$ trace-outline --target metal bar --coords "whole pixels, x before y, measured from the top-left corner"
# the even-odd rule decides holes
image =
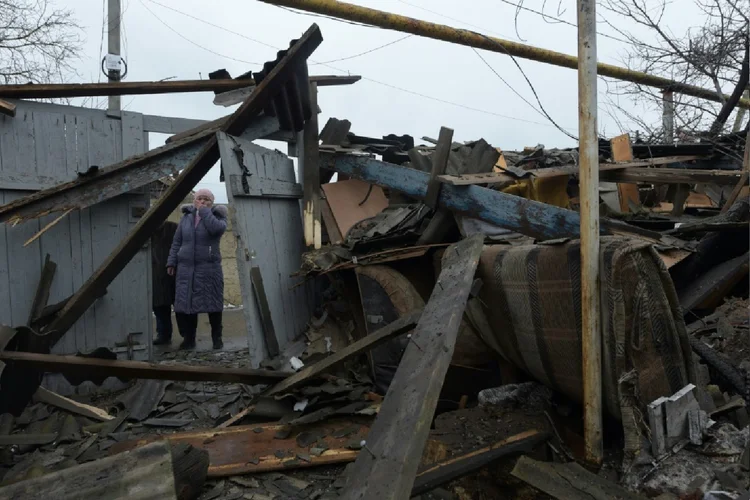
[[[112,376],[124,379],[142,379],[241,383],[250,385],[276,383],[288,377],[290,373],[267,370],[226,368],[210,366],[152,364],[138,361],[110,360],[77,356],[69,356],[23,352],[3,351],[0,355],[0,360],[40,371],[87,377],[95,373],[105,376]]]
[[[254,79],[217,79],[215,80],[186,80],[164,81],[117,82],[105,83],[45,84],[0,85],[0,97],[6,98],[25,99],[100,96],[161,94],[170,93],[223,92],[255,85]],[[321,75],[317,76],[309,76],[310,81],[322,86],[347,85],[360,81],[361,77],[356,75],[344,76]]]
[[[572,69],[578,69],[578,60],[575,56],[543,49],[466,30],[398,15],[387,12],[333,0],[261,0],[266,3],[297,9],[388,29],[486,50]],[[673,91],[717,102],[724,102],[717,92],[655,76],[604,63],[598,63],[598,74],[620,80]],[[750,108],[750,100],[744,98],[738,103],[739,107]]]
[[[457,186],[445,184],[441,190],[438,200],[439,205],[455,212],[542,240],[561,238],[577,238],[580,233],[580,215],[576,212],[475,185]],[[322,166],[343,174],[399,191],[411,197],[422,199],[426,196],[429,173],[384,162],[364,156],[340,155],[321,153]],[[645,230],[617,221],[606,219],[601,224],[601,234],[620,234],[690,250],[692,245],[678,239],[666,237],[656,232]]]
[[[428,436],[437,403],[454,349],[458,332],[483,246],[484,235],[474,235],[446,249],[441,273],[400,362],[379,413],[367,437],[366,442],[348,476],[349,481],[341,497],[352,499],[392,500],[409,498]]]
[[[72,296],[58,316],[45,330],[49,337],[48,343],[53,346],[93,303],[97,295],[109,285],[148,240],[153,232],[183,200],[220,158],[216,136],[212,136],[195,158],[184,170],[155,205],[145,214],[128,235],[106,259],[81,288]],[[248,100],[237,110],[222,127],[222,131],[232,135],[240,135],[253,117],[257,116],[293,74],[300,64],[305,64],[306,60],[323,40],[318,25],[313,24],[301,38],[295,43],[255,90]]]
[[[600,301],[600,252],[598,140],[597,131],[597,79],[596,0],[578,0],[578,74],[579,106],[580,212],[582,339],[584,423],[584,454],[587,461],[593,464],[600,464],[603,456],[602,423],[601,340]]]

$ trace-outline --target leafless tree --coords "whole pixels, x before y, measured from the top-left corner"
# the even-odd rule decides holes
[[[0,0],[0,83],[6,84],[19,83],[44,83],[64,81],[67,75],[72,74],[71,62],[78,57],[81,49],[81,30],[70,10],[55,7],[51,0]]]
[[[623,63],[630,69],[667,77],[676,81],[707,88],[713,88],[726,97],[717,103],[675,93],[675,126],[684,140],[716,135],[727,131],[731,116],[738,111],[737,104],[749,83],[750,0],[692,0],[703,13],[703,24],[691,27],[680,35],[669,28],[669,20],[665,18],[668,4],[667,0],[599,0],[601,21],[616,32],[628,42]],[[648,122],[635,113],[628,113],[613,97],[625,95],[638,105],[658,111],[662,109],[663,96],[659,90],[645,86],[608,80],[609,100],[616,110],[628,116],[645,135],[646,140],[657,142],[665,139],[661,122]],[[621,26],[635,24],[646,28],[651,37],[635,36]]]

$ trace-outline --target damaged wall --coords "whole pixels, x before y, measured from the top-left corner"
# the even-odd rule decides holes
[[[145,152],[149,148],[141,114],[124,112],[122,119],[108,117],[104,111],[58,105],[18,101],[17,117],[0,116],[0,204],[7,203],[42,188],[73,179],[93,166],[104,167],[131,155]],[[23,243],[62,214],[55,214],[13,226],[0,224],[0,323],[15,326],[26,325],[46,254],[57,264],[48,304],[55,304],[75,293],[135,225],[139,216],[148,205],[148,194],[133,192],[67,215],[26,248]],[[116,342],[125,342],[129,332],[142,332],[134,340],[150,346],[151,330],[151,277],[149,248],[144,246],[107,290],[107,294],[96,302],[52,350],[56,353],[73,353],[103,346],[113,348]],[[149,352],[148,348],[135,352],[136,359],[147,359]]]

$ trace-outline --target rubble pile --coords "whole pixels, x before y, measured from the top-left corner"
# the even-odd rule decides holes
[[[72,212],[99,209],[175,170],[182,170],[151,208],[127,205],[128,234],[120,244],[94,250],[100,267],[71,260],[82,238],[66,233],[56,255],[47,254],[33,291],[18,279],[12,303],[30,302],[22,320],[0,327],[0,498],[125,498],[148,495],[178,499],[380,499],[435,498],[750,499],[750,354],[748,136],[739,132],[676,143],[644,144],[626,134],[599,142],[599,219],[591,228],[582,223],[579,151],[535,146],[518,151],[504,150],[482,139],[454,143],[452,129],[441,128],[438,140],[391,134],[379,138],[355,135],[350,121],[332,118],[319,130],[317,88],[356,82],[356,77],[309,76],[306,60],[323,39],[315,24],[257,73],[242,75],[215,96],[222,105],[245,103],[229,116],[192,128],[184,122],[164,147],[103,167],[88,165],[72,179],[0,205],[9,262],[25,251],[14,243],[31,244]],[[242,326],[233,326],[243,348],[202,352],[153,348],[149,325],[132,297],[150,297],[151,276],[126,271],[154,231],[219,159],[226,188],[242,299]],[[99,341],[97,325],[110,316],[128,314],[142,332],[118,324],[111,340]],[[256,138],[287,142],[289,155],[254,144]],[[48,304],[55,282],[66,295]],[[224,70],[212,73],[211,79],[230,80]],[[600,319],[599,326],[583,329],[591,317]],[[599,250],[598,267],[585,259]],[[2,120],[0,138],[9,135]]]

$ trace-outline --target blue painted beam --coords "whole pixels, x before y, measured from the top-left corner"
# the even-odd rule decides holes
[[[475,185],[458,186],[443,184],[437,204],[454,212],[481,220],[541,240],[579,237],[580,215],[576,212]],[[321,165],[340,173],[398,191],[421,200],[426,196],[430,175],[428,173],[362,156],[321,153]],[[689,243],[613,220],[601,219],[601,234],[618,234],[627,235],[666,245],[689,248]]]

